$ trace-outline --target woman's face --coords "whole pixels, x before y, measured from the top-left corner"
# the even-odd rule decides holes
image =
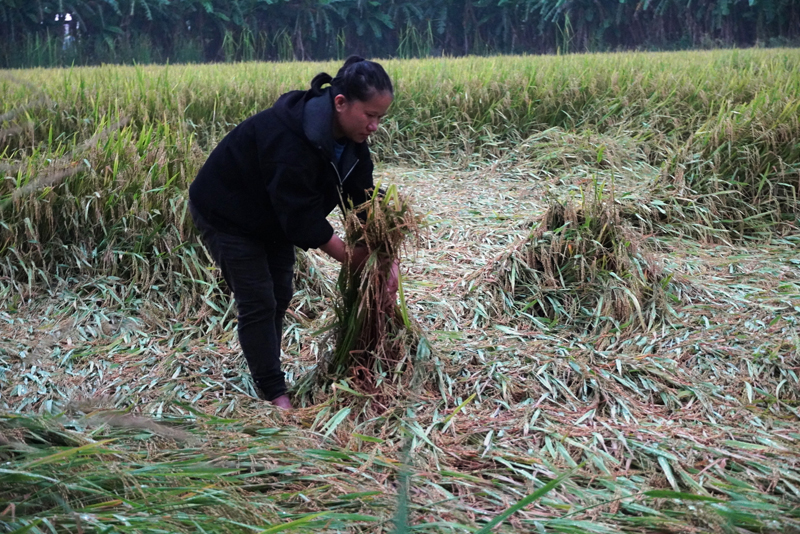
[[[342,95],[338,95],[333,99],[336,113],[336,120],[334,126],[334,134],[336,138],[346,137],[357,143],[364,143],[370,135],[376,131],[381,120],[385,115],[394,98],[391,92],[385,91],[376,93],[367,101],[362,101],[355,99],[349,101]]]

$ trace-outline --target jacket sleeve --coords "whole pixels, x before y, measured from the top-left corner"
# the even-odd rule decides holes
[[[315,182],[314,174],[301,167],[280,164],[275,168],[273,176],[267,186],[267,190],[273,210],[284,233],[293,244],[305,250],[318,247],[328,242],[334,233],[332,227],[328,221],[321,189]]]

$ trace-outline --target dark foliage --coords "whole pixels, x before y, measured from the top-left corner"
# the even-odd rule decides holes
[[[340,59],[351,53],[374,57],[522,53],[559,53],[629,49],[678,49],[727,46],[778,46],[796,43],[800,35],[800,7],[795,0],[701,0],[689,3],[677,0],[435,0],[417,3],[394,0],[383,2],[308,0],[171,0],[79,0],[75,2],[0,0],[0,67],[19,67],[130,62],[184,62],[310,59]]]

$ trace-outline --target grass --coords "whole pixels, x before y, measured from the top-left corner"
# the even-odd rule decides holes
[[[257,64],[14,71],[0,73],[0,210],[0,529],[7,531],[338,532],[792,532],[799,529],[800,271],[797,256],[798,119],[798,53],[792,50],[752,51],[385,62],[398,85],[397,101],[373,147],[380,161],[375,179],[396,185],[429,225],[415,252],[403,255],[405,309],[432,347],[424,378],[434,388],[410,387],[381,399],[345,374],[297,412],[282,415],[257,399],[236,343],[234,309],[185,212],[185,189],[214,143],[237,122],[334,64]],[[555,236],[586,254],[586,269],[608,258],[633,277],[639,252],[669,275],[679,298],[668,315],[640,303],[647,327],[623,327],[630,313],[604,313],[595,330],[594,295],[564,284],[564,295],[588,303],[559,329],[531,322],[523,300],[475,299],[475,272],[488,272],[511,251],[552,252]],[[335,346],[319,332],[334,321],[336,267],[321,255],[301,255],[284,342],[286,378],[297,385]],[[556,205],[574,205],[574,229],[544,215]],[[554,254],[552,274],[582,262]],[[615,229],[613,243],[603,244],[604,227]],[[547,222],[532,230],[531,217]]]

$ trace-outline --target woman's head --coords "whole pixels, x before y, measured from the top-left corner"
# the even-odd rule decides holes
[[[334,134],[336,138],[346,137],[356,142],[364,142],[377,128],[393,99],[393,85],[388,75],[380,64],[355,56],[350,56],[334,78],[325,73],[318,74],[312,81],[310,90],[319,95],[323,84],[330,83],[334,101]]]

